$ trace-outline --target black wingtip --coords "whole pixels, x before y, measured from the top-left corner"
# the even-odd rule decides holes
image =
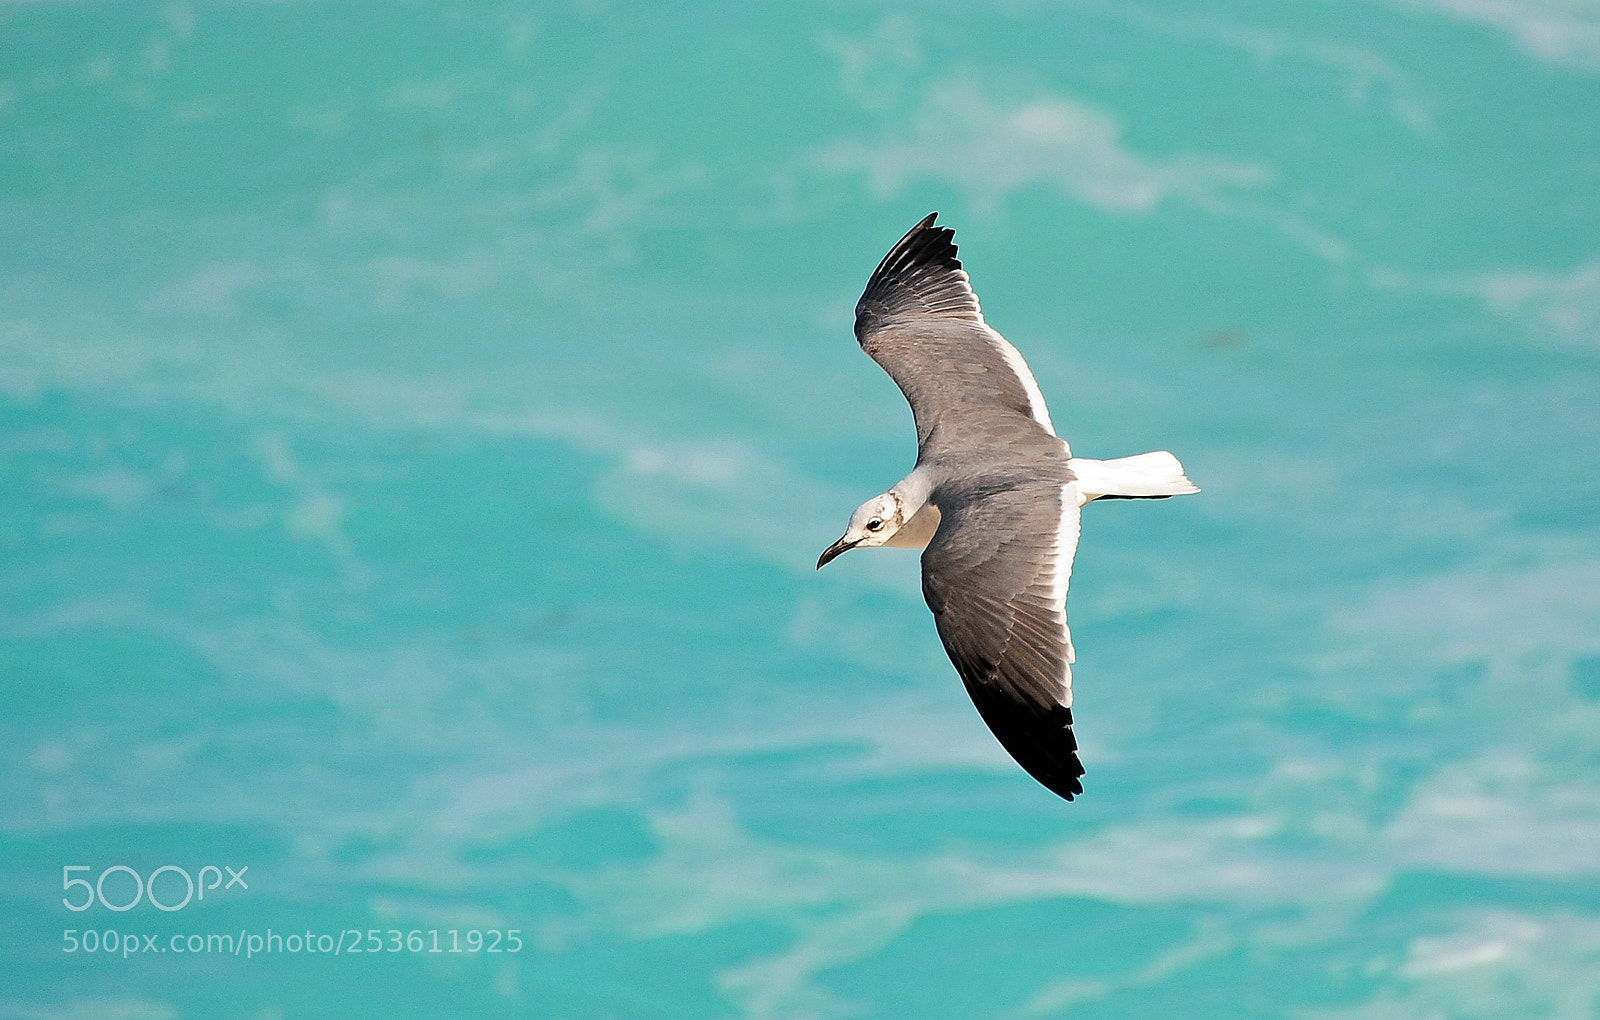
[[[1070,707],[1057,705],[1044,712],[1033,712],[1022,708],[1010,697],[997,689],[980,684],[967,683],[967,688],[980,715],[1004,748],[1029,775],[1052,792],[1069,801],[1083,792],[1082,777],[1085,771],[1078,754],[1078,747],[1073,730],[1073,719]]]
[[[935,225],[938,213],[934,212],[925,217],[895,244],[874,271],[857,305],[856,331],[859,338],[886,322],[912,315],[927,315],[981,320],[981,312],[957,253],[953,228]]]

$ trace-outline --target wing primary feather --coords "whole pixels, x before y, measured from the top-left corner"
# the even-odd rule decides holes
[[[1066,706],[1056,705],[1043,712],[1020,711],[1015,698],[995,686],[969,680],[963,670],[965,685],[978,712],[1000,743],[1025,771],[1048,789],[1069,801],[1083,792],[1081,778],[1085,773],[1077,752],[1078,747],[1072,728],[1072,710]]]
[[[957,254],[953,229],[934,225],[937,213],[931,213],[909,231],[886,255],[870,278],[856,309],[856,335],[861,340],[885,323],[913,316],[930,316],[982,322],[981,309]]]
[[[979,424],[1010,412],[1021,413],[1054,437],[1054,430],[1043,395],[1020,353],[984,321],[979,301],[957,254],[953,229],[935,225],[936,214],[927,216],[896,243],[874,271],[856,307],[855,334],[862,348],[890,374],[905,394],[917,419],[919,453],[925,453],[936,423],[942,423],[948,433],[941,442],[962,442],[961,436],[977,434],[960,428],[961,423]],[[961,378],[964,386],[951,386],[951,378]]]

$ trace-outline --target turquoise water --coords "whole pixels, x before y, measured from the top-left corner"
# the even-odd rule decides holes
[[[0,1017],[1028,1018],[1583,1018],[1600,1016],[1600,14],[1594,1],[633,6],[10,2],[0,14]],[[978,721],[939,645],[908,552],[859,553],[811,570],[854,506],[901,477],[915,452],[905,403],[849,335],[853,300],[887,246],[933,208],[953,227],[988,316],[1030,359],[1059,430],[1087,457],[1175,450],[1203,495],[1087,508],[1071,600],[1086,795],[1067,805],[1014,767]]]

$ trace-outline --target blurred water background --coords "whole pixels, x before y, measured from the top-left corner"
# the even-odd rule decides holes
[[[0,3],[0,1018],[540,1017],[541,1018],[1586,1018],[1600,1016],[1600,8],[1593,0],[856,3]],[[1087,794],[1067,805],[1006,759],[948,667],[906,552],[854,553],[820,574],[810,568],[850,511],[902,475],[915,455],[910,415],[892,383],[855,348],[852,305],[872,267],[902,231],[935,208],[957,237],[989,319],[1027,355],[1062,432],[1079,454],[1106,457],[1170,448],[1203,496],[1090,506],[1070,602]],[[519,931],[520,952],[174,952],[172,936],[346,931]],[[236,887],[172,911],[63,905],[112,867],[249,868]],[[66,930],[136,937],[139,953],[67,952]],[[128,871],[112,871],[105,898],[133,894]],[[182,895],[177,871],[153,886],[169,905]]]

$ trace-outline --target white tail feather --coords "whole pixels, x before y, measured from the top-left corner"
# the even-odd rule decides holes
[[[1139,497],[1158,497],[1192,493],[1200,491],[1185,475],[1181,464],[1174,455],[1165,450],[1105,461],[1074,457],[1068,463],[1076,475],[1080,499],[1083,503],[1106,496]]]

